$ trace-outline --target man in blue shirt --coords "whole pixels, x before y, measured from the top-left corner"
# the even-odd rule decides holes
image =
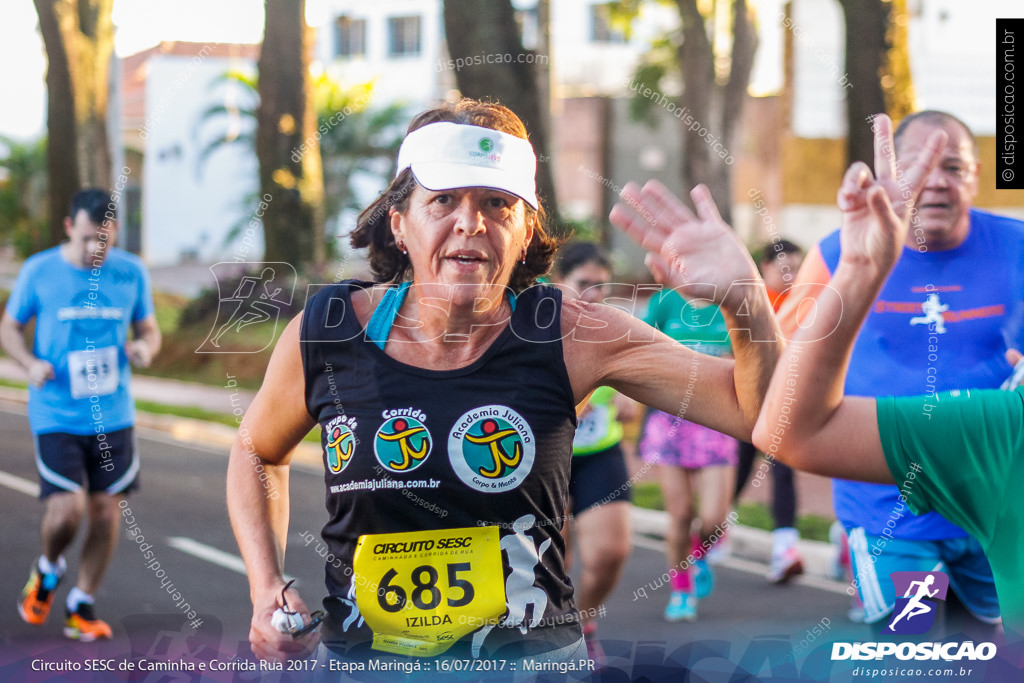
[[[1024,223],[971,208],[978,191],[978,150],[972,133],[962,121],[944,112],[923,111],[904,118],[895,134],[894,156],[899,160],[913,160],[934,131],[943,130],[948,136],[937,167],[926,176],[900,259],[873,305],[854,347],[844,392],[859,396],[935,395],[943,391],[998,387],[1011,369],[1004,356],[1007,349],[1024,344]],[[931,571],[942,568],[950,575],[950,586],[970,613],[985,623],[997,623],[1000,615],[991,569],[978,541],[935,512],[915,516],[905,505],[896,486],[833,479],[835,514],[847,529],[856,580],[867,623],[878,624],[892,611],[896,595],[889,574],[895,571]],[[839,231],[827,236],[807,256],[780,317],[783,330],[792,338],[799,313],[804,316],[814,307],[800,304],[811,298],[831,279],[841,258]]]
[[[30,257],[22,267],[0,323],[0,342],[6,352],[26,369],[30,383],[28,413],[35,444],[41,498],[45,501],[42,535],[43,553],[35,563],[18,603],[19,614],[28,624],[43,625],[67,565],[62,554],[73,540],[84,513],[89,521],[77,583],[67,596],[65,636],[85,641],[112,637],[110,626],[95,617],[92,600],[116,546],[121,518],[119,503],[137,483],[138,459],[133,438],[134,406],[129,390],[129,363],[145,368],[160,348],[161,338],[155,318],[148,274],[138,258],[113,246],[117,235],[116,208],[109,194],[99,189],[79,191],[72,199],[69,217],[64,222],[69,241]],[[26,342],[24,328],[34,317],[35,327],[31,350]],[[128,341],[129,327],[134,338]]]

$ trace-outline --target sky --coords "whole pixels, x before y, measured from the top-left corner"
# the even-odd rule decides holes
[[[116,26],[115,51],[120,56],[132,54],[165,40],[208,42],[259,42],[262,38],[264,17],[262,0],[114,0],[113,20]],[[38,22],[33,0],[3,0],[0,10],[0,92],[15,94],[0,111],[0,134],[24,140],[38,137],[43,134],[45,125],[45,79],[46,61],[42,41],[36,29]]]

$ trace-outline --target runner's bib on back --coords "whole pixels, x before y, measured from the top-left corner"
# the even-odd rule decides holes
[[[327,622],[323,641],[336,652],[380,651],[421,656],[437,655],[458,643],[476,657],[527,646],[535,652],[567,646],[581,637],[564,563],[564,548],[560,533],[564,519],[575,414],[573,396],[562,354],[559,292],[539,285],[518,295],[514,311],[504,329],[475,363],[449,372],[428,370],[398,362],[370,339],[353,313],[352,298],[369,295],[370,283],[349,281],[326,287],[308,301],[300,334],[308,410],[321,425],[328,520],[321,533],[326,545]],[[387,337],[387,327],[370,335],[379,342]]]

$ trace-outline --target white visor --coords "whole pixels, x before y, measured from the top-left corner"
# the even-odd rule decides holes
[[[449,122],[441,122],[427,125],[408,134],[401,145],[398,158],[398,174],[410,166],[419,185],[431,191],[470,187],[482,187],[498,189],[519,197],[536,210],[538,206],[535,181],[536,159],[531,143],[527,140],[493,129]]]

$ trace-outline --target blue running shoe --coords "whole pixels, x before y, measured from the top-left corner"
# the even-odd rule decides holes
[[[693,580],[697,599],[704,599],[712,592],[714,585],[714,573],[706,559],[701,558],[695,561],[693,567]]]
[[[689,621],[695,621],[697,617],[697,598],[692,594],[679,591],[673,591],[664,613],[665,619],[670,622]]]

